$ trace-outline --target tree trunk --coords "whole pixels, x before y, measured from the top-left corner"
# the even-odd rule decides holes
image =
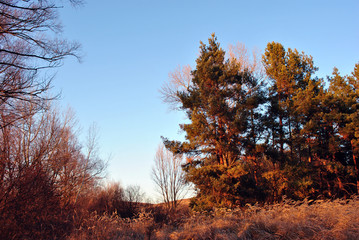
[[[357,181],[356,186],[357,184],[357,194],[359,194],[359,168],[358,164],[359,165],[356,158],[355,151],[354,153],[353,138],[351,141],[352,153],[353,161],[356,174]]]

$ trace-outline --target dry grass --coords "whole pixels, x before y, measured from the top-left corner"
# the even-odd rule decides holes
[[[96,214],[91,215],[81,226],[81,227],[75,230],[68,239],[71,240],[87,240],[91,239],[106,240],[120,239],[127,240],[146,239],[150,239],[152,233],[154,228],[154,221],[152,215],[148,213],[140,213],[137,219],[124,219],[115,214],[111,215],[104,214],[100,216]]]
[[[313,202],[288,202],[268,207],[268,209],[261,209],[253,214],[245,220],[242,228],[238,233],[239,239],[359,239],[359,200],[357,196],[354,200],[349,200],[319,201]]]
[[[191,216],[177,216],[176,221],[156,223],[152,214],[148,213],[141,213],[137,219],[129,220],[121,219],[115,216],[105,216],[99,217],[94,215],[83,227],[75,232],[70,239],[175,239],[294,239],[359,239],[359,196],[349,200],[319,201],[304,201],[300,202],[286,201],[280,204],[270,205],[264,207],[254,206],[248,206],[246,210],[240,209],[231,210],[219,209],[209,213],[192,213]]]

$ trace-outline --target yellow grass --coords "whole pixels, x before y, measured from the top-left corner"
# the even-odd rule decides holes
[[[167,239],[319,239],[359,239],[359,196],[349,200],[317,201],[308,201],[296,202],[287,200],[279,204],[261,207],[257,206],[248,206],[246,210],[242,209],[227,210],[223,209],[218,209],[209,213],[193,213],[189,215],[183,215],[177,214],[175,219],[156,222],[154,217],[154,213],[141,213],[138,218],[130,220],[121,219],[115,216],[93,216],[91,220],[84,225],[84,228],[77,230],[70,239]]]

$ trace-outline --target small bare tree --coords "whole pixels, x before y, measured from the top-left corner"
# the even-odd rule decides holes
[[[141,204],[144,200],[145,196],[145,194],[141,189],[139,185],[128,185],[124,190],[124,210],[128,217],[131,217],[137,214],[141,209]]]
[[[158,189],[162,196],[163,201],[166,205],[169,210],[174,210],[177,208],[178,202],[185,194],[185,190],[187,186],[185,178],[185,174],[182,168],[182,155],[175,155],[164,147],[162,143],[158,148],[156,153],[155,160],[155,164],[152,170],[152,177]]]
[[[124,191],[124,197],[125,201],[135,204],[139,203],[143,201],[145,196],[144,191],[143,193],[139,185],[128,185]]]

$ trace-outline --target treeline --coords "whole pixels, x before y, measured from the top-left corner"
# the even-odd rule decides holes
[[[263,68],[260,68],[258,58],[250,64],[243,60],[243,47],[238,48],[240,54],[233,54],[233,47],[228,58],[216,38],[213,34],[207,44],[201,43],[199,56],[196,61],[196,67],[191,71],[176,72],[170,83],[163,88],[164,100],[186,113],[189,122],[179,126],[185,134],[186,141],[175,141],[164,138],[165,146],[176,154],[185,154],[188,160],[184,166],[187,180],[193,183],[198,194],[192,204],[195,209],[205,209],[221,206],[229,207],[258,202],[277,202],[284,196],[294,199],[347,197],[359,192],[359,64],[356,64],[351,76],[342,76],[336,68],[325,80],[315,76],[316,70],[312,57],[274,42],[268,43],[261,60]]]

